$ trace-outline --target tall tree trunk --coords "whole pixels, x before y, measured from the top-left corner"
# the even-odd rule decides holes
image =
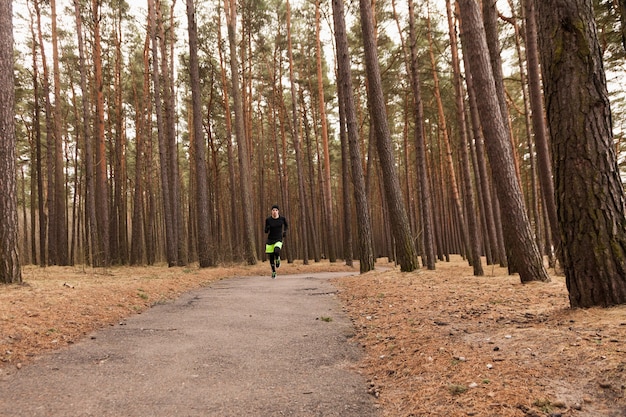
[[[297,105],[298,101],[293,66],[294,66],[292,49],[291,18],[291,10],[289,0],[286,1],[286,17],[287,31],[289,70],[290,89],[292,106],[292,132],[296,163],[299,202],[301,223],[300,230],[301,242],[303,246],[303,264],[308,266],[308,234],[306,224],[306,218],[307,216],[306,209],[308,202],[305,191],[305,181],[301,143],[299,132],[299,121]]]
[[[481,123],[487,139],[487,151],[491,162],[492,176],[495,180],[502,214],[505,219],[502,224],[507,227],[511,253],[518,261],[516,268],[522,282],[550,280],[543,264],[543,260],[533,236],[524,206],[522,191],[516,175],[512,154],[511,144],[507,139],[507,131],[497,96],[494,78],[490,63],[486,38],[478,4],[473,0],[459,0],[461,15],[461,36],[464,53],[468,55],[469,69],[477,91],[481,91],[485,95],[477,102]]]
[[[53,142],[54,164],[54,196],[53,201],[55,218],[52,226],[55,230],[55,264],[60,265],[68,265],[68,241],[67,218],[67,206],[65,188],[62,123],[63,123],[61,90],[58,43],[56,4],[55,0],[50,1],[52,15],[51,17],[52,31],[53,70],[55,105],[54,103],[53,129],[54,137]]]
[[[354,101],[352,94],[353,89],[352,85],[350,57],[345,21],[343,0],[332,0],[334,29],[337,52],[337,61],[338,75],[337,82],[341,84],[339,88],[339,105],[343,106],[346,120],[346,126],[350,156],[353,187],[356,209],[360,267],[360,272],[364,273],[373,270],[375,266],[375,262],[369,204],[367,197],[358,134],[359,130]]]
[[[94,174],[93,144],[89,126],[91,119],[91,104],[89,100],[89,94],[87,78],[87,71],[85,61],[84,47],[82,27],[82,18],[80,14],[80,6],[78,0],[74,0],[74,5],[79,55],[79,60],[80,80],[82,103],[82,127],[84,139],[84,144],[85,192],[85,209],[87,220],[88,240],[87,238],[88,246],[85,250],[87,251],[87,258],[93,263],[95,254],[100,252],[98,236],[95,193]]]
[[[242,235],[238,218],[241,213],[237,208],[236,178],[235,169],[237,162],[234,156],[232,134],[232,125],[229,94],[228,91],[228,84],[222,51],[221,25],[217,32],[218,38],[218,51],[220,63],[220,71],[222,90],[222,99],[225,117],[226,140],[230,190],[230,210],[228,210],[234,218],[232,222],[233,226],[228,237],[230,249],[236,244],[238,247],[242,241]],[[218,22],[221,22],[221,18],[218,17]]]
[[[461,160],[462,176],[465,198],[465,209],[467,214],[468,244],[468,251],[470,249],[471,263],[475,277],[484,275],[482,265],[480,240],[480,233],[476,216],[474,192],[472,186],[472,182],[468,150],[469,148],[468,137],[466,127],[464,98],[465,94],[461,80],[460,67],[460,62],[458,52],[458,44],[455,27],[452,18],[450,0],[447,0],[446,5],[447,5],[448,25],[451,43],[453,74],[454,85],[456,96],[456,104],[457,122],[460,142],[459,147]],[[458,218],[462,221],[462,217]]]
[[[360,0],[360,8],[361,26],[363,35],[367,78],[369,87],[368,100],[376,137],[376,142],[381,165],[386,199],[389,209],[390,221],[396,244],[398,259],[402,271],[409,272],[419,268],[419,264],[415,242],[412,236],[395,164],[390,132],[388,127],[379,65],[377,55],[372,8],[369,0]]]
[[[236,4],[235,0],[225,0],[225,8],[230,50],[231,80],[232,93],[235,117],[235,134],[238,145],[238,155],[240,174],[240,186],[242,197],[242,206],[244,221],[244,252],[248,264],[253,265],[257,263],[255,237],[252,215],[253,212],[250,187],[251,183],[250,162],[248,142],[245,133],[243,106],[239,81],[239,68],[236,43]]]
[[[45,249],[46,235],[46,225],[47,219],[44,206],[43,187],[42,156],[41,125],[40,120],[41,106],[40,102],[41,96],[39,85],[38,54],[37,49],[38,43],[33,40],[38,39],[38,37],[35,31],[35,19],[39,28],[38,33],[41,34],[40,26],[40,15],[37,1],[34,1],[35,13],[35,18],[29,2],[29,13],[31,21],[30,30],[33,41],[32,43],[31,50],[33,61],[33,78],[34,106],[33,110],[34,132],[34,168],[36,181],[32,181],[34,187],[36,183],[36,192],[34,189],[32,199],[36,194],[37,198],[37,205],[39,232],[39,246],[38,261],[36,261],[37,257],[37,249],[35,243],[36,239],[33,237],[33,262],[41,266],[45,266],[46,253]],[[35,203],[31,208],[34,217],[35,209]],[[33,221],[33,236],[35,229],[35,224]]]
[[[409,70],[409,79],[414,98],[414,105],[416,162],[419,186],[420,204],[424,246],[424,259],[423,264],[430,270],[434,270],[436,261],[435,250],[433,215],[433,199],[429,180],[426,156],[426,146],[423,127],[424,123],[423,104],[420,83],[417,44],[417,36],[415,28],[414,4],[412,0],[408,0],[409,6],[410,55]]]
[[[93,63],[94,63],[94,81],[96,85],[96,101],[95,105],[96,113],[96,117],[94,125],[95,135],[95,177],[96,205],[99,209],[99,214],[97,220],[100,253],[94,255],[98,262],[94,262],[94,266],[109,266],[110,262],[109,240],[109,208],[107,178],[107,168],[104,111],[103,80],[102,55],[100,31],[100,22],[101,18],[99,12],[100,4],[100,0],[92,0],[92,10],[94,38]]]
[[[315,4],[316,18],[316,53],[318,94],[321,129],[321,133],[324,157],[323,188],[325,215],[324,219],[325,231],[328,249],[328,257],[331,263],[336,261],[335,240],[335,226],[332,201],[333,203],[331,184],[329,144],[324,95],[324,80],[322,72],[322,53],[320,34],[321,33],[320,0],[316,0]]]
[[[17,200],[16,169],[15,163],[16,159],[15,104],[14,62],[13,47],[12,0],[0,0],[0,175],[2,179],[0,183],[0,220],[0,273],[0,283],[22,283],[21,266],[18,251],[18,223]]]
[[[172,215],[173,239],[176,245],[176,264],[181,267],[187,263],[186,244],[184,230],[184,221],[182,211],[181,185],[179,176],[178,149],[176,135],[176,109],[173,82],[173,70],[169,63],[169,56],[167,48],[168,40],[164,25],[165,17],[161,12],[162,8],[158,1],[156,6],[159,47],[161,51],[161,79],[163,83],[161,92],[163,99],[164,131],[166,152],[165,156],[168,167],[168,177],[170,196],[170,204]],[[173,29],[167,32],[173,37]],[[170,28],[174,27],[170,23]]]
[[[454,204],[455,213],[458,219],[463,245],[462,253],[467,253],[469,262],[473,265],[475,274],[483,269],[480,264],[480,253],[477,254],[478,258],[472,254],[472,246],[470,245],[468,229],[460,194],[453,159],[452,151],[444,109],[440,91],[439,80],[437,68],[433,49],[432,32],[429,15],[427,20],[428,30],[429,53],[434,85],[434,95],[437,103],[437,107],[439,122],[439,127],[445,148],[446,164],[448,168],[448,176]],[[474,264],[478,259],[478,265]]]
[[[205,143],[202,126],[202,109],[198,54],[198,39],[195,15],[195,8],[193,0],[186,0],[186,5],[189,37],[190,67],[190,79],[192,98],[193,130],[196,179],[196,203],[197,249],[200,268],[214,266],[211,252],[209,222],[208,191]]]
[[[625,198],[614,148],[610,107],[602,59],[594,17],[592,0],[545,0],[535,2],[539,32],[539,40],[547,114],[551,138],[559,227],[563,249],[562,258],[571,307],[607,306],[626,303],[626,231]]]
[[[548,135],[543,104],[543,93],[541,87],[540,69],[537,39],[537,27],[534,0],[523,0],[525,9],[526,58],[527,60],[529,91],[533,130],[538,163],[539,179],[546,213],[549,221],[548,225],[551,238],[556,250],[557,257],[560,257],[560,237],[558,231],[558,225],[553,175],[548,142]]]
[[[161,99],[162,90],[161,85],[158,56],[156,5],[154,0],[148,0],[150,35],[151,33],[152,57],[152,79],[155,98],[154,100],[157,126],[158,143],[160,160],[161,186],[165,225],[166,256],[169,267],[175,266],[178,262],[177,244],[172,203],[170,185],[169,161],[166,140],[166,136]]]

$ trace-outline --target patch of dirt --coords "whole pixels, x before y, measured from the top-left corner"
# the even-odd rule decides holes
[[[387,266],[387,270],[334,280],[339,296],[354,324],[358,340],[364,346],[365,356],[360,370],[370,381],[370,392],[377,397],[385,416],[612,416],[626,416],[626,306],[604,309],[570,310],[563,277],[552,275],[553,283],[520,284],[518,276],[508,276],[505,269],[487,266],[484,277],[474,277],[466,261],[455,256],[451,262],[438,262],[436,271],[402,273],[390,263],[378,262],[376,266]],[[153,267],[113,268],[107,270],[75,267],[24,267],[24,285],[0,286],[0,368],[22,367],[39,354],[71,344],[102,327],[117,324],[124,318],[176,297],[182,293],[226,277],[269,274],[269,265],[265,262],[252,266],[226,266],[210,269]],[[304,266],[301,262],[281,265],[280,274],[359,270],[337,263],[319,262]]]
[[[451,263],[438,262],[435,271],[423,270],[417,273],[375,272],[339,280],[340,295],[357,330],[358,338],[367,353],[363,370],[369,375],[372,393],[378,396],[385,416],[626,416],[626,306],[604,309],[570,309],[564,277],[552,275],[552,282],[521,284],[518,275],[509,276],[504,268],[487,266],[484,277],[473,277],[471,267],[458,256]]]

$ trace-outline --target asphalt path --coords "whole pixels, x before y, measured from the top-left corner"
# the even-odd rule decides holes
[[[205,288],[187,293],[174,301],[154,306],[148,311],[90,335],[77,344],[40,357],[34,362],[0,378],[0,416],[134,416],[211,416],[228,417],[313,416],[372,417],[381,415],[368,391],[367,381],[359,372],[358,362],[363,352],[354,338],[354,330],[336,295],[337,290],[328,280],[349,273],[317,273],[279,276],[276,280],[266,277],[240,277],[221,280]]]

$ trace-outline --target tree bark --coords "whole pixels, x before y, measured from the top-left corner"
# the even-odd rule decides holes
[[[254,228],[252,220],[252,207],[250,186],[251,182],[249,150],[247,139],[245,133],[243,106],[239,81],[239,69],[236,42],[236,4],[234,0],[225,0],[225,8],[230,50],[231,82],[232,93],[235,117],[235,134],[238,145],[238,155],[240,174],[240,183],[242,198],[242,206],[244,221],[244,252],[248,264],[253,265],[257,263]]]
[[[12,8],[12,0],[0,0],[0,175],[2,179],[0,183],[0,220],[0,273],[0,283],[22,283],[21,268],[18,251],[18,218],[17,205],[16,162],[15,101]]]
[[[320,35],[320,27],[321,23],[320,10],[320,0],[316,0],[316,54],[317,72],[318,94],[322,142],[324,158],[324,166],[323,176],[325,217],[324,218],[325,232],[328,250],[328,259],[332,262],[336,262],[335,239],[335,232],[333,206],[333,201],[331,185],[330,157],[329,144],[324,95],[324,80],[322,72],[322,53]]]
[[[556,250],[557,259],[560,255],[560,237],[558,231],[558,224],[553,175],[548,142],[548,135],[543,104],[543,93],[541,89],[541,82],[537,38],[537,27],[534,0],[523,0],[525,9],[526,59],[527,59],[529,91],[533,130],[538,163],[539,180],[548,221],[549,232]]]
[[[461,80],[460,65],[455,27],[452,20],[450,1],[447,1],[449,31],[451,43],[453,75],[454,85],[456,96],[456,103],[457,125],[460,140],[459,149],[461,160],[462,177],[461,181],[464,187],[465,203],[465,208],[467,215],[467,223],[468,239],[467,243],[470,253],[474,276],[480,276],[484,275],[481,256],[480,233],[478,225],[475,207],[476,206],[472,184],[470,165],[468,136],[466,130],[465,109],[464,100],[465,94]]]
[[[626,229],[625,198],[613,142],[611,114],[602,59],[594,17],[592,0],[544,0],[535,2],[539,31],[539,39],[547,115],[551,139],[559,229],[562,243],[562,258],[571,307],[608,306],[626,303]]]
[[[209,233],[209,217],[207,172],[205,146],[202,124],[202,109],[198,54],[198,39],[194,1],[186,0],[186,6],[188,26],[190,59],[189,63],[192,100],[192,111],[195,164],[196,178],[196,205],[197,249],[200,268],[214,266],[215,263],[211,255],[211,243]]]
[[[377,55],[372,8],[369,0],[360,0],[360,9],[361,27],[363,35],[367,78],[369,87],[368,100],[373,127],[375,131],[377,148],[381,166],[385,192],[388,206],[391,226],[396,244],[398,260],[402,271],[409,272],[419,268],[418,258],[414,240],[412,236],[395,164],[390,133],[387,120],[379,65]]]
[[[409,32],[410,44],[409,79],[414,98],[415,140],[416,158],[416,162],[419,186],[420,206],[424,246],[424,259],[423,264],[430,270],[434,270],[436,261],[435,250],[433,218],[433,205],[426,158],[426,146],[423,127],[424,123],[423,103],[420,85],[419,68],[417,54],[417,37],[415,28],[414,5],[412,0],[408,0],[409,6]]]
[[[303,160],[299,130],[299,120],[297,106],[297,96],[293,66],[294,67],[292,45],[291,22],[291,9],[289,0],[286,1],[286,16],[289,66],[289,72],[290,88],[292,107],[292,132],[295,155],[298,186],[298,191],[301,223],[300,226],[300,234],[303,247],[303,264],[308,266],[308,236],[306,224],[306,207],[308,203],[305,192]]]
[[[358,136],[358,125],[354,103],[352,81],[350,70],[350,56],[345,21],[343,0],[332,0],[334,29],[337,52],[337,63],[338,73],[337,82],[341,84],[339,88],[339,105],[343,106],[346,122],[346,127],[351,166],[352,179],[356,210],[360,268],[360,272],[364,273],[373,270],[375,266],[375,262],[369,204],[367,197]]]
[[[502,214],[505,219],[503,223],[508,229],[511,255],[517,260],[516,268],[522,282],[537,281],[549,281],[550,279],[544,266],[542,257],[534,240],[524,205],[522,192],[515,170],[511,146],[502,114],[490,63],[487,43],[478,5],[474,0],[459,0],[461,15],[461,36],[464,52],[468,57],[470,66],[469,71],[475,83],[476,91],[482,91],[484,96],[477,100],[480,120],[487,140],[487,150],[491,164],[492,174],[498,193]]]
[[[56,0],[51,0],[50,3],[52,15],[51,19],[52,27],[52,39],[54,91],[55,101],[53,119],[53,129],[54,137],[53,142],[54,164],[54,196],[53,201],[55,218],[52,226],[55,230],[54,234],[55,240],[55,256],[54,263],[63,266],[68,265],[68,241],[67,218],[67,206],[65,188],[64,161],[63,152],[63,125],[61,89],[58,44]]]
[[[94,122],[95,138],[95,193],[96,205],[100,211],[97,220],[100,253],[95,254],[95,266],[110,266],[109,235],[109,209],[107,175],[107,167],[105,133],[103,82],[102,54],[100,30],[100,22],[101,18],[99,13],[100,5],[99,0],[92,0],[92,10],[94,38],[94,48],[93,52],[94,70],[94,76],[96,96],[95,100],[96,118]]]

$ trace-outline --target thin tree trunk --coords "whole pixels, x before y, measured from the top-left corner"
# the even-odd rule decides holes
[[[468,250],[470,250],[471,263],[475,277],[484,275],[481,258],[480,235],[476,215],[474,193],[472,188],[472,184],[468,149],[469,145],[466,127],[464,99],[465,95],[461,81],[460,64],[455,27],[452,20],[450,0],[447,0],[448,24],[451,43],[453,75],[456,98],[457,123],[458,127],[460,142],[459,146],[463,176],[462,181],[465,192],[465,205],[467,216],[467,225],[469,237],[468,245]],[[459,221],[464,220],[460,216]]]
[[[202,110],[199,67],[197,51],[198,47],[198,39],[195,15],[195,8],[193,0],[186,0],[186,5],[189,37],[190,69],[190,79],[192,98],[192,110],[194,147],[196,178],[196,194],[195,198],[197,210],[196,214],[197,240],[197,249],[200,268],[212,266],[216,263],[212,260],[209,230],[209,218],[207,172],[205,148],[202,125]]]
[[[241,233],[239,217],[242,213],[237,208],[236,178],[235,169],[237,162],[234,156],[232,142],[232,125],[229,94],[228,91],[228,85],[222,50],[221,25],[218,31],[218,51],[220,63],[220,70],[222,90],[222,96],[225,118],[226,137],[228,166],[229,171],[230,197],[230,212],[233,218],[238,220],[232,222],[232,229],[228,238],[230,249],[236,243],[238,247],[242,241],[242,233]],[[221,18],[218,17],[218,21],[221,22]]]
[[[391,137],[386,117],[386,111],[383,94],[380,71],[377,55],[373,16],[371,5],[368,0],[360,0],[361,29],[363,34],[367,79],[369,87],[368,101],[373,124],[376,134],[376,142],[381,165],[386,198],[389,209],[390,220],[396,244],[398,259],[402,271],[409,272],[419,268],[419,263],[414,240],[412,236],[395,165],[391,141]]]
[[[322,54],[320,34],[321,17],[320,16],[320,0],[316,0],[315,4],[316,18],[316,53],[317,73],[318,99],[320,116],[322,142],[324,158],[323,173],[324,201],[325,215],[324,220],[326,240],[328,251],[327,256],[331,262],[336,262],[334,217],[332,201],[333,202],[331,183],[331,178],[330,159],[329,144],[324,95],[324,90],[322,68]]]
[[[67,208],[65,188],[62,123],[63,123],[61,90],[58,43],[56,4],[56,0],[50,0],[51,11],[53,64],[54,92],[55,99],[53,119],[53,129],[54,137],[53,142],[54,164],[54,181],[53,185],[54,189],[54,196],[53,200],[55,217],[52,226],[55,230],[54,234],[55,240],[55,256],[54,263],[58,265],[68,265],[68,241],[67,218]]]
[[[298,182],[298,189],[300,213],[301,222],[300,227],[301,244],[303,245],[303,253],[302,257],[304,265],[308,265],[308,234],[306,224],[307,213],[305,208],[309,205],[305,191],[305,182],[303,162],[302,161],[303,157],[301,147],[301,142],[299,132],[299,120],[297,106],[297,98],[293,62],[291,27],[291,10],[289,0],[287,0],[286,5],[287,34],[288,48],[289,70],[290,89],[292,106],[292,132],[296,163],[296,167]]]
[[[556,250],[557,259],[560,255],[560,237],[558,231],[558,225],[553,176],[548,140],[548,135],[543,104],[543,93],[541,87],[540,69],[537,39],[537,27],[534,0],[524,0],[526,23],[525,27],[526,39],[526,53],[528,72],[529,91],[535,147],[537,153],[539,177],[544,204],[548,219],[549,232]]]
[[[99,13],[100,3],[98,0],[92,0],[92,9],[94,37],[94,49],[93,53],[94,73],[94,80],[96,84],[96,100],[95,107],[96,111],[95,128],[95,193],[96,205],[99,209],[97,220],[100,253],[96,254],[97,262],[93,262],[97,266],[109,266],[110,262],[109,239],[109,208],[107,178],[106,148],[105,133],[103,81],[102,54],[100,32],[100,17]]]
[[[471,265],[473,265],[475,275],[481,275],[480,253],[477,254],[477,259],[472,252],[472,247],[469,240],[469,234],[458,185],[453,160],[452,152],[446,119],[440,91],[438,73],[433,49],[432,32],[430,21],[430,16],[427,20],[428,30],[429,53],[434,85],[434,94],[437,104],[439,123],[440,130],[445,147],[446,164],[448,168],[448,176],[450,183],[454,203],[455,213],[458,219],[463,243],[463,249],[462,253],[469,253],[468,259]],[[474,263],[478,259],[478,266]]]
[[[177,265],[177,244],[171,198],[169,166],[167,155],[166,135],[163,117],[163,113],[161,99],[161,85],[158,56],[156,10],[156,5],[154,0],[148,0],[148,6],[150,17],[150,29],[152,49],[152,77],[155,100],[154,98],[155,107],[160,163],[161,183],[161,187],[165,225],[166,257],[169,267]]]
[[[248,264],[253,265],[257,263],[254,228],[252,218],[252,206],[250,184],[251,184],[249,148],[245,132],[243,106],[239,81],[239,67],[237,55],[236,38],[236,5],[234,0],[225,0],[225,8],[230,50],[231,78],[232,86],[231,84],[235,118],[235,134],[238,145],[238,154],[240,174],[240,185],[242,196],[242,206],[244,221],[244,252]]]
[[[409,74],[409,78],[414,98],[415,138],[416,162],[419,186],[421,216],[423,233],[425,266],[430,270],[434,270],[436,261],[435,250],[433,215],[433,197],[431,191],[426,158],[426,146],[423,127],[424,123],[423,104],[420,83],[418,58],[417,55],[417,37],[415,26],[414,5],[412,0],[408,0],[409,8],[410,51]]]

